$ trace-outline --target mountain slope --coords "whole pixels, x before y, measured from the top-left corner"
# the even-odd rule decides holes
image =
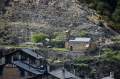
[[[34,3],[32,2],[28,4],[29,3],[22,2],[24,3],[20,2],[16,3],[16,4],[14,3],[12,7],[11,6],[11,10],[10,8],[7,13],[8,13],[10,20],[12,20],[14,22],[26,22],[34,24],[32,25],[35,26],[42,27],[46,26],[45,27],[49,26],[58,27],[70,27],[70,26],[74,28],[75,27],[79,27],[79,25],[81,29],[83,27],[87,28],[85,27],[90,27],[90,25],[94,25],[88,20],[87,16],[91,15],[92,9],[90,12],[89,10],[85,5],[84,7],[76,3],[75,0],[54,0],[52,1],[46,0],[46,2],[38,2],[40,3],[34,2]]]
[[[120,20],[120,0],[77,0],[81,3],[85,3],[88,4],[89,7],[96,10],[97,12],[98,13],[103,16],[103,19],[106,20],[109,25],[114,29],[118,31],[120,30],[120,22],[119,24]]]
[[[9,24],[14,27],[13,28],[12,34],[17,34],[14,36],[19,36],[17,37],[24,35],[24,37],[31,36],[31,33],[35,33],[42,32],[49,34],[51,34],[55,32],[63,32],[66,30],[71,29],[73,33],[72,34],[72,35],[77,36],[79,36],[79,34],[83,29],[87,32],[87,36],[89,37],[93,37],[93,38],[97,39],[100,37],[109,37],[112,33],[108,31],[105,27],[101,27],[100,23],[99,25],[99,20],[94,21],[94,20],[91,21],[89,17],[96,16],[97,16],[96,11],[88,8],[85,4],[81,3],[80,3],[76,0],[34,0],[36,1],[28,0],[15,0],[9,2],[9,6],[7,6],[6,11],[5,15],[4,13],[5,18],[9,19]],[[108,34],[109,32],[109,36]]]

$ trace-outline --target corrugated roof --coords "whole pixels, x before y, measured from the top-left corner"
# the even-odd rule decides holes
[[[35,52],[31,51],[33,50],[27,49],[21,49],[21,50],[30,55],[33,57],[35,57],[37,59],[42,59],[45,58]]]
[[[92,39],[91,38],[87,38],[83,37],[84,38],[80,37],[77,37],[73,40],[69,40],[69,42],[88,42]]]

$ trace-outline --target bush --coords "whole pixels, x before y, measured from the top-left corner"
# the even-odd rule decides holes
[[[81,2],[84,3],[88,4],[88,7],[95,9],[100,15],[105,16],[108,18],[107,21],[108,19],[114,23],[112,27],[113,28],[118,31],[119,31],[120,27],[120,0],[77,0],[80,1],[81,4]],[[106,21],[106,18],[103,17],[105,21]]]
[[[120,61],[120,51],[114,51],[110,49],[106,49],[105,51],[104,49],[104,54],[101,55],[102,58],[106,60],[113,61]]]
[[[66,34],[63,32],[57,32],[56,31],[55,36],[53,40],[57,42],[64,41],[66,37]]]
[[[79,37],[84,37],[88,35],[88,34],[85,30],[81,30],[79,34],[81,36]]]
[[[62,41],[52,41],[51,44],[53,47],[62,48],[64,48],[64,43],[66,42]]]
[[[120,9],[116,9],[112,16],[113,20],[116,22],[120,22]]]
[[[94,57],[85,56],[81,56],[81,57],[75,59],[74,62],[77,63],[87,63],[94,60]]]
[[[41,42],[43,42],[47,37],[47,35],[42,33],[38,33],[40,34],[36,34],[32,35],[32,42],[36,43]]]
[[[88,64],[81,63],[81,64],[74,65],[76,66],[74,67],[77,72],[79,72],[80,77],[81,77],[85,78],[83,77],[88,76],[91,71],[92,70]]]

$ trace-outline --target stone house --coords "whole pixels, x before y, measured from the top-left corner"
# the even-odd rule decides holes
[[[81,37],[77,37],[73,39],[71,39],[65,42],[65,48],[69,49],[71,51],[84,51],[90,49],[88,48],[93,48],[95,46],[91,44],[93,43],[92,42],[91,38]]]

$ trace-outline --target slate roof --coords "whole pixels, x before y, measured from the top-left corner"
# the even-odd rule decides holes
[[[75,39],[71,40],[68,41],[71,42],[90,42],[91,38],[87,38],[83,37],[84,38],[80,37],[76,37]]]
[[[36,58],[37,59],[43,59],[45,57],[43,57],[35,52],[34,52],[30,49],[21,49],[22,51],[30,55],[31,56]]]
[[[54,70],[48,73],[52,75],[55,77],[60,78],[58,79],[63,79],[63,73],[62,69],[56,69],[58,70]],[[68,79],[70,78],[73,79],[71,78],[76,79],[80,79],[80,78],[71,73],[66,70],[65,71],[65,79]]]
[[[20,61],[14,61],[13,63],[17,66],[23,69],[36,75],[40,75],[44,73],[41,72],[37,69],[36,69],[33,67]]]

